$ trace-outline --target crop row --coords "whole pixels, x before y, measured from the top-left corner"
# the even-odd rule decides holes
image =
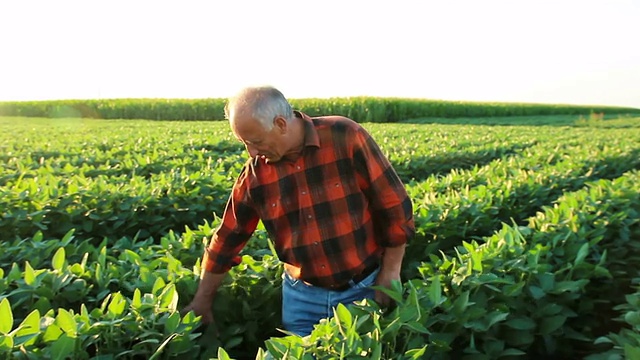
[[[215,124],[206,129],[193,128],[188,123],[122,122],[90,122],[62,124],[36,123],[31,126],[8,126],[6,142],[7,149],[2,156],[4,164],[0,177],[1,205],[6,210],[0,225],[2,236],[31,236],[39,229],[49,236],[60,237],[74,227],[78,236],[100,238],[105,237],[116,238],[123,236],[159,237],[170,229],[181,231],[186,224],[192,227],[222,211],[230,188],[245,158],[240,145],[229,140],[230,136],[227,124]],[[465,156],[465,146],[474,154],[479,146],[488,147],[500,135],[490,135],[477,140],[461,143],[443,131],[428,138],[414,136],[416,143],[427,142],[439,144],[437,152],[424,151],[425,156],[433,157],[434,164],[443,162],[437,157],[446,149],[455,146],[460,157],[459,166],[466,166],[470,156]],[[402,158],[395,155],[392,160],[402,175],[420,176],[409,160],[419,148],[408,144],[403,151],[398,145],[399,139],[391,138],[394,144],[384,144],[394,154],[405,154]],[[486,152],[484,163],[498,156],[493,152]],[[462,139],[471,137],[469,131],[456,131]],[[373,129],[381,135],[394,130],[387,128]],[[456,166],[455,159],[449,158],[448,166]],[[430,174],[436,166],[427,166]],[[488,144],[478,145],[478,141]]]
[[[640,350],[635,336],[613,320],[625,310],[628,325],[636,326],[634,297],[638,264],[640,136],[636,128],[504,127],[371,124],[367,126],[405,180],[414,205],[418,236],[409,244],[401,283],[388,293],[400,304],[394,309],[381,310],[373,303],[336,310],[336,317],[322,324],[310,339],[283,337],[274,329],[280,327],[280,264],[271,253],[262,228],[251,241],[241,264],[231,271],[214,303],[216,323],[203,330],[192,316],[182,317],[176,313],[195,293],[201,254],[245,155],[223,123],[62,120],[26,120],[14,125],[0,122],[3,169],[0,173],[1,240],[0,245],[0,353],[9,358],[63,358],[72,352],[76,358],[169,358],[188,355],[209,358],[226,349],[236,358],[261,357],[264,351],[296,358],[356,357],[493,359],[527,355],[537,357],[589,355],[596,360]]]
[[[406,119],[426,117],[482,117],[505,116],[542,115],[606,113],[610,114],[639,113],[639,109],[622,107],[551,104],[477,102],[476,102],[371,97],[291,99],[292,106],[311,115],[337,114],[347,116],[362,122],[395,122]],[[224,118],[224,107],[227,99],[214,98],[212,99],[115,99],[0,102],[0,116],[18,116],[56,118],[77,117],[107,119],[195,120],[220,120]]]
[[[103,359],[150,357],[170,358],[170,356],[202,353],[202,358],[210,358],[219,347],[255,349],[264,341],[266,335],[275,335],[280,318],[278,289],[281,266],[275,257],[267,255],[258,260],[246,254],[242,264],[232,270],[216,301],[216,328],[211,327],[203,337],[199,321],[191,315],[180,316],[177,312],[195,293],[200,258],[204,245],[201,239],[213,229],[205,224],[197,230],[187,229],[179,238],[169,233],[156,244],[150,239],[142,241],[124,238],[110,245],[105,241],[97,246],[75,238],[72,230],[61,239],[46,239],[39,233],[33,238],[4,242],[0,254],[0,354],[4,358],[45,358],[64,359],[71,355],[74,359],[98,358]]]
[[[112,123],[89,121],[55,124],[34,122],[33,126],[7,126],[6,151],[1,155],[4,165],[0,174],[0,205],[5,210],[0,225],[1,238],[33,236],[38,229],[48,236],[61,237],[71,229],[79,236],[99,242],[103,237],[118,238],[122,236],[159,237],[171,230],[180,231],[186,226],[194,227],[222,211],[230,188],[245,158],[242,147],[233,141],[226,124],[196,123],[210,126],[206,128],[193,127],[190,123],[142,122],[116,121]],[[459,227],[445,222],[445,228],[472,229],[483,222],[477,211],[482,211],[485,217],[492,217],[491,226],[481,226],[482,232],[461,232],[457,239],[472,235],[483,235],[495,228],[496,221],[507,221],[510,216],[524,218],[564,190],[580,186],[581,181],[619,173],[637,167],[637,136],[625,130],[606,129],[594,136],[586,129],[566,128],[565,135],[555,137],[555,128],[536,129],[528,127],[502,128],[413,125],[370,124],[369,128],[391,160],[413,197],[420,200],[418,216],[423,234],[437,231],[442,237],[446,234],[432,226],[442,223],[444,218],[457,219]],[[521,182],[550,193],[525,209],[513,205],[503,206],[491,200],[470,204],[470,199],[487,196],[517,198],[533,189],[519,188]],[[451,192],[448,196],[433,197],[445,191]],[[469,216],[452,216],[461,211]],[[475,224],[464,222],[475,217]]]
[[[565,144],[561,146],[546,143],[530,148],[531,154],[499,159],[486,166],[467,171],[452,173],[443,178],[431,177],[425,181],[407,187],[415,205],[414,211],[417,230],[417,239],[410,247],[408,259],[418,261],[437,250],[449,249],[464,240],[489,235],[504,223],[522,224],[545,205],[551,204],[564,193],[580,189],[586,182],[601,179],[613,179],[628,171],[640,168],[640,149],[635,141],[600,139],[587,143]]]
[[[373,302],[336,310],[336,316],[319,325],[309,339],[272,336],[263,346],[277,358],[288,352],[288,358],[328,358],[342,354],[347,358],[379,355],[385,358],[452,358],[489,359],[518,355],[571,357],[577,354],[595,356],[609,350],[605,343],[618,341],[620,328],[613,321],[616,306],[624,305],[638,270],[640,247],[634,242],[640,235],[640,175],[636,170],[613,180],[590,181],[584,189],[566,193],[552,206],[530,218],[528,226],[503,226],[502,230],[479,241],[463,242],[454,255],[434,255],[417,265],[418,274],[388,292],[399,304],[393,310],[381,311]],[[76,358],[131,358],[141,355],[169,358],[173,355],[199,352],[210,357],[220,346],[237,355],[265,340],[264,329],[278,327],[281,265],[270,255],[258,260],[246,255],[242,264],[233,270],[215,302],[217,324],[202,334],[193,315],[178,316],[177,308],[193,295],[199,270],[198,259],[189,270],[192,254],[203,248],[199,237],[212,229],[206,226],[196,231],[189,231],[181,237],[165,236],[159,244],[123,239],[111,247],[75,241],[72,233],[57,241],[39,237],[3,245],[0,267],[9,271],[0,271],[0,319],[0,352],[16,359],[38,356],[62,359],[72,352]]]

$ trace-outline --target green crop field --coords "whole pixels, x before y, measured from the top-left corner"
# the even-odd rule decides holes
[[[243,252],[243,263],[231,270],[214,303],[215,324],[204,328],[193,314],[180,315],[179,310],[190,301],[197,287],[202,251],[218,221],[233,183],[247,156],[224,121],[178,121],[0,117],[0,359],[207,359],[211,358],[262,359],[267,357],[294,359],[640,359],[640,118],[598,114],[545,116],[537,113],[525,116],[457,118],[416,116],[410,121],[394,123],[364,123],[393,163],[413,200],[417,234],[407,248],[401,280],[388,292],[398,305],[382,310],[372,301],[337,308],[334,317],[319,324],[311,335],[304,339],[280,333],[282,264],[274,257],[264,229],[260,228]]]

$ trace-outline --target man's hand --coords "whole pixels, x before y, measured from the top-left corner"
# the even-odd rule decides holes
[[[209,324],[213,322],[212,305],[215,294],[223,279],[226,274],[216,274],[203,271],[196,293],[191,303],[180,311],[182,316],[192,310],[197,316],[201,316],[201,322],[204,324]]]
[[[196,316],[201,316],[201,323],[205,325],[209,324],[213,322],[213,314],[211,309],[212,305],[212,301],[208,299],[195,297],[191,303],[180,311],[181,316],[183,316],[190,311],[194,312]]]
[[[394,279],[400,281],[400,276],[399,272],[391,271],[384,271],[384,269],[381,269],[377,277],[375,285],[387,288],[391,288],[391,283]],[[392,299],[388,295],[381,291],[376,291],[374,300],[382,307],[387,307],[391,305]]]
[[[402,261],[405,250],[405,245],[391,248],[385,248],[384,255],[383,253],[381,268],[376,280],[376,285],[377,285],[387,288],[391,288],[391,282],[395,280],[401,281],[400,274]],[[391,305],[392,298],[380,291],[376,291],[374,300],[380,305],[384,307]]]

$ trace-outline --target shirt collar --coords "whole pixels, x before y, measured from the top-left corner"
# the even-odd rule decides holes
[[[304,129],[304,147],[320,147],[320,141],[319,136],[316,129],[314,125],[313,119],[304,113],[296,110],[294,110],[294,115],[299,118],[303,119]]]

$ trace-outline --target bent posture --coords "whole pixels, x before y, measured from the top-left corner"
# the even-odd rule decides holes
[[[274,243],[279,258],[284,264],[282,319],[285,329],[301,336],[310,334],[315,324],[333,314],[333,307],[370,297],[384,306],[391,301],[385,294],[371,289],[372,285],[390,286],[392,280],[398,280],[406,243],[415,233],[411,202],[397,174],[370,135],[356,121],[340,116],[310,117],[293,109],[281,92],[271,87],[253,87],[244,89],[229,101],[226,110],[233,134],[245,145],[250,157],[234,185],[219,227],[214,233],[203,259],[203,272],[196,295],[185,311],[193,310],[206,323],[213,321],[211,305],[224,274],[240,260],[238,255],[261,220]]]

